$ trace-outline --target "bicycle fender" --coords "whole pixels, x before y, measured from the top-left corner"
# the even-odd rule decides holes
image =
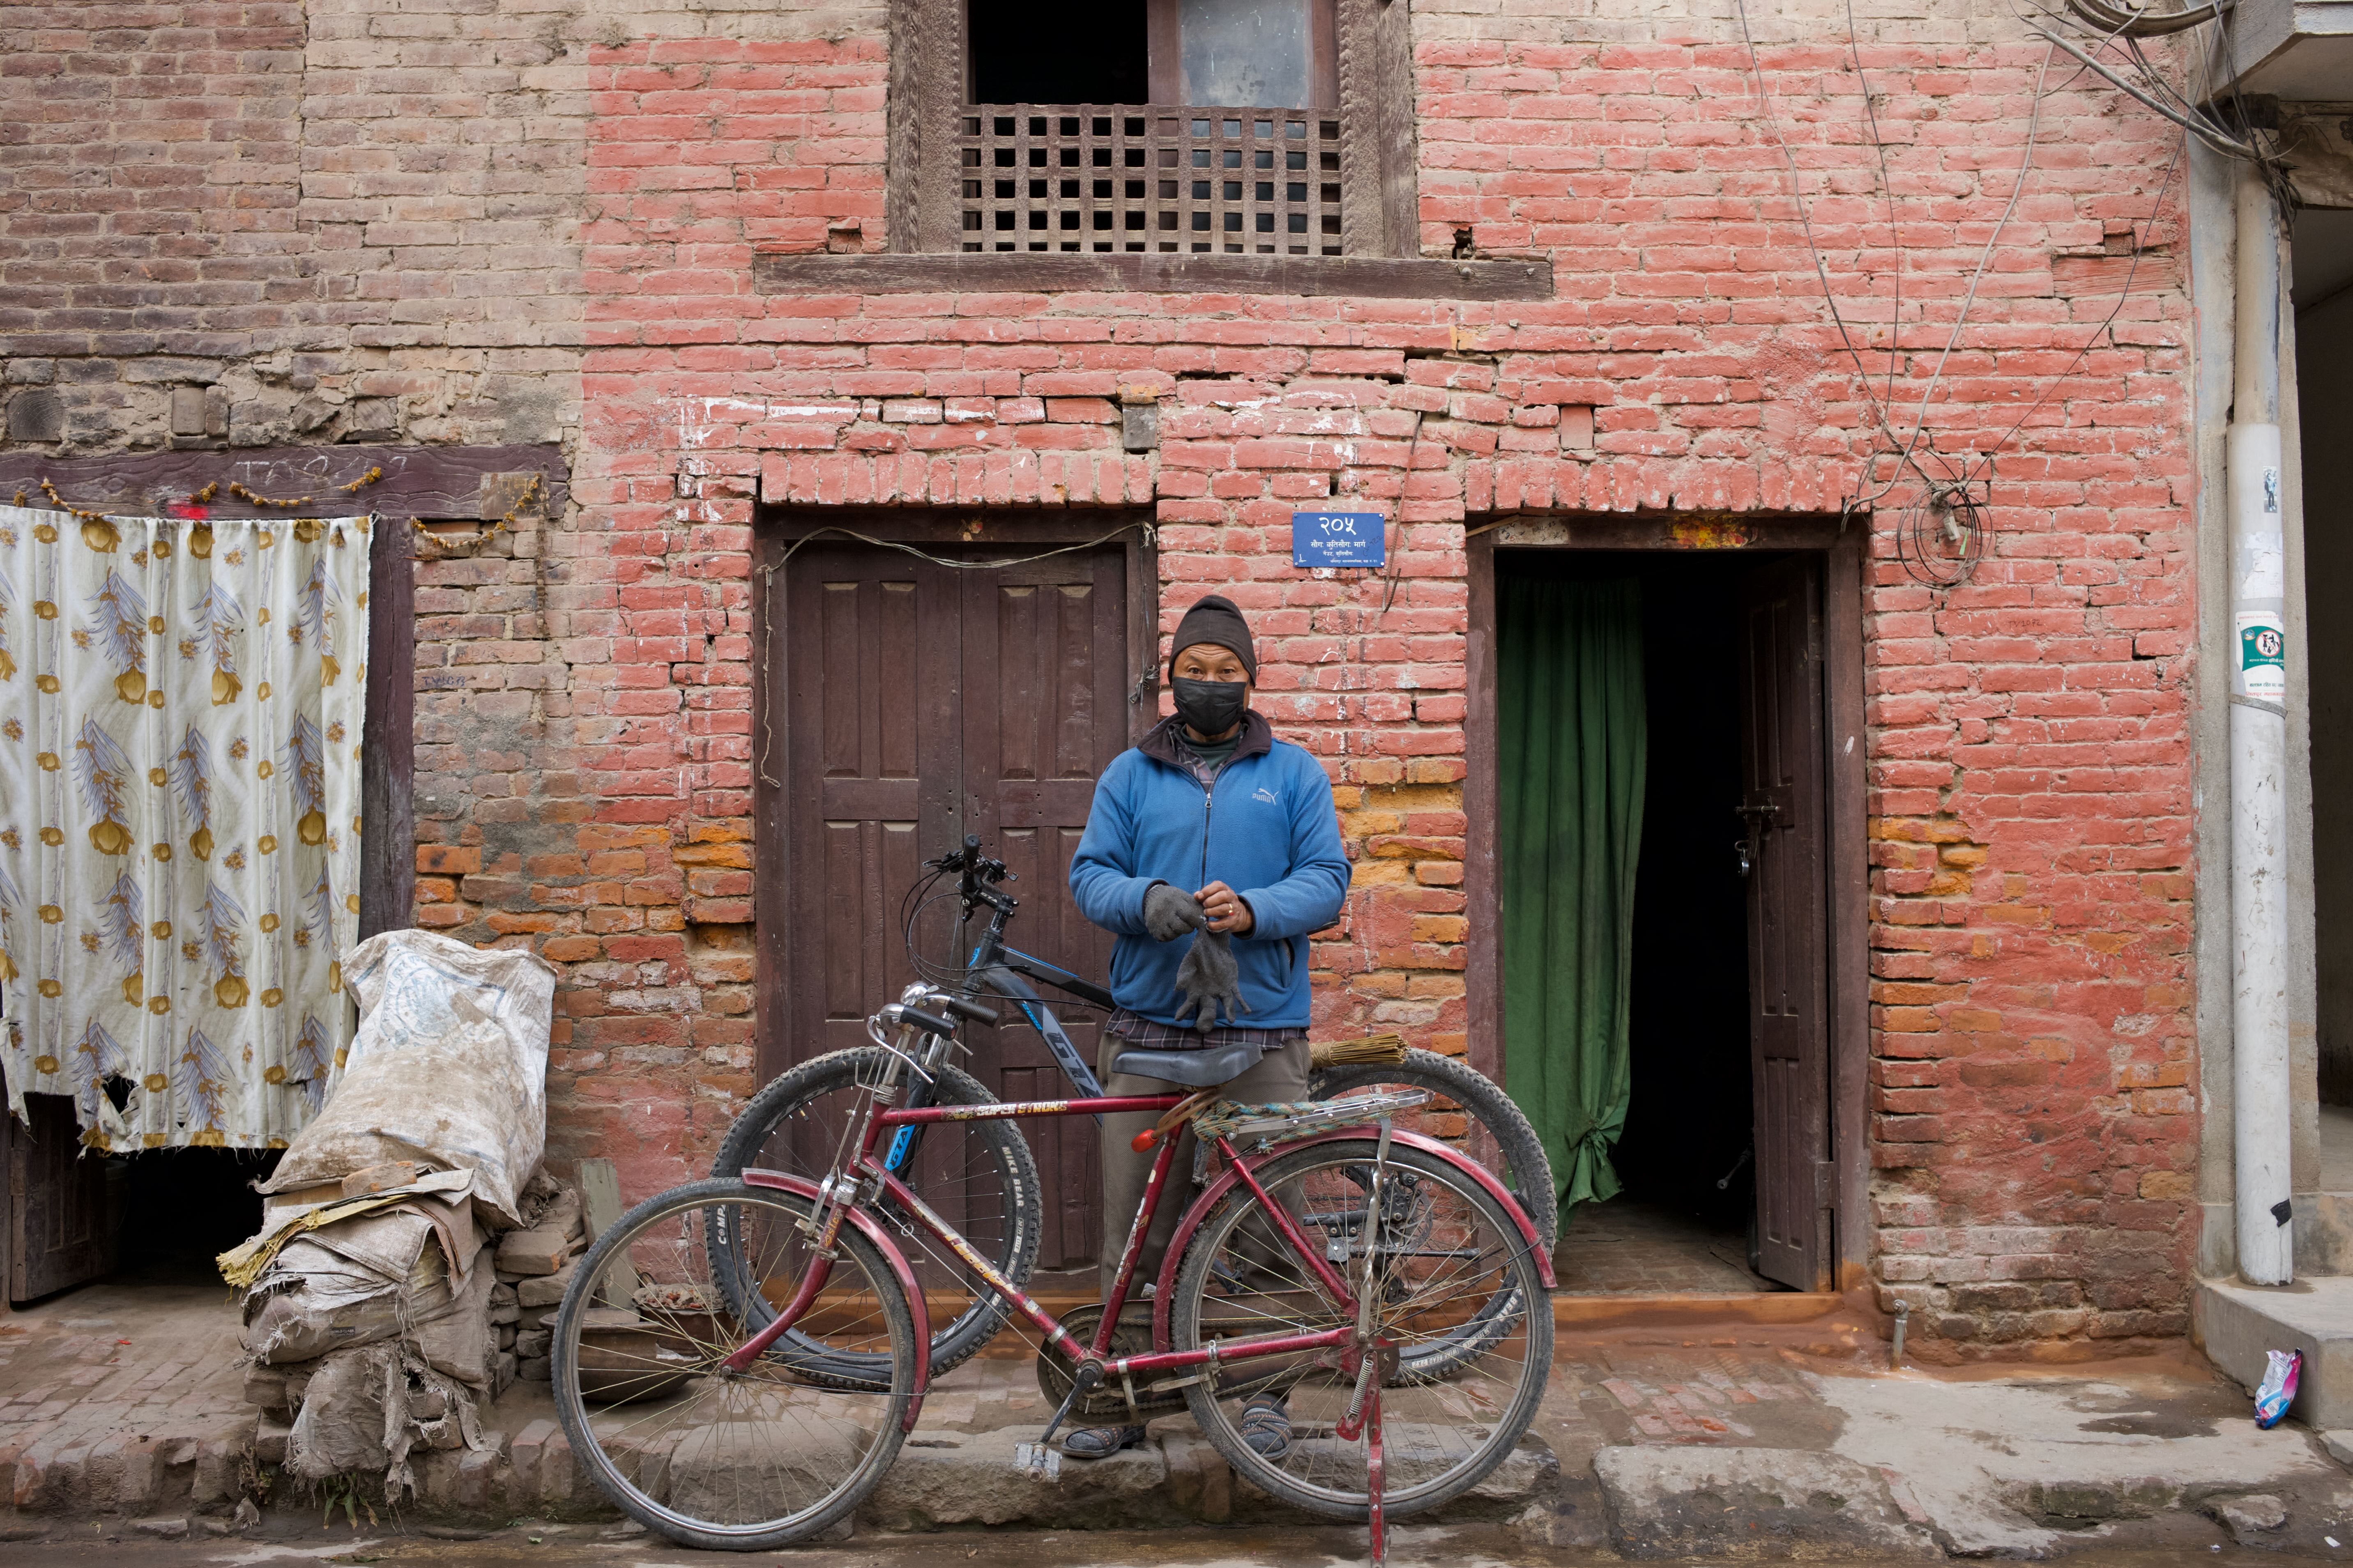
[[[1447,1143],[1425,1135],[1399,1130],[1392,1131],[1392,1143],[1414,1146],[1471,1173],[1513,1220],[1537,1265],[1541,1283],[1548,1292],[1558,1287],[1551,1258],[1520,1203],[1491,1171]],[[1237,1172],[1229,1164],[1182,1215],[1166,1251],[1155,1290],[1154,1339],[1155,1349],[1167,1347],[1175,1281],[1181,1262],[1194,1234],[1215,1205],[1240,1183]],[[1377,1132],[1370,1125],[1331,1130],[1304,1139],[1284,1141],[1274,1148],[1282,1153],[1336,1141],[1360,1141]]]
[[[896,1276],[909,1301],[916,1331],[917,1355],[913,1393],[902,1421],[902,1431],[913,1431],[928,1391],[930,1331],[925,1297],[903,1254],[880,1222],[863,1209],[851,1208],[846,1216],[866,1239],[874,1244]],[[746,1185],[780,1190],[814,1201],[819,1196],[818,1184],[807,1178],[767,1170],[748,1168],[740,1174]]]

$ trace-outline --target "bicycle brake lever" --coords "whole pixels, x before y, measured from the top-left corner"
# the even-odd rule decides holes
[[[882,1016],[878,1014],[866,1019],[866,1032],[872,1042],[887,1053],[902,1061],[926,1084],[935,1082],[934,1077],[913,1057],[892,1041],[884,1037],[878,1028]]]

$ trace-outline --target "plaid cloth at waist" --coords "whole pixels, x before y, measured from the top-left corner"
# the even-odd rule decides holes
[[[1206,1031],[1158,1022],[1118,1007],[1106,1024],[1106,1032],[1140,1048],[1158,1050],[1185,1050],[1222,1048],[1245,1044],[1258,1047],[1263,1052],[1276,1049],[1307,1037],[1304,1028],[1267,1029],[1240,1026],[1217,1026]]]

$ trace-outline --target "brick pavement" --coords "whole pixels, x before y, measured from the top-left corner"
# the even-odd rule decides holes
[[[1568,1218],[1554,1262],[1562,1290],[1570,1295],[1663,1294],[1736,1294],[1780,1289],[1747,1270],[1745,1234],[1718,1229],[1665,1205],[1646,1204],[1622,1195],[1604,1203],[1579,1205]]]
[[[0,1468],[12,1509],[30,1512],[80,1511],[132,1515],[230,1500],[239,1458],[250,1447],[256,1415],[243,1398],[237,1314],[225,1286],[96,1284],[0,1319]]]

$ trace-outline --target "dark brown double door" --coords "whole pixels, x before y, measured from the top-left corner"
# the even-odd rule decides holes
[[[1827,961],[1828,874],[1822,562],[1809,552],[1766,563],[1750,574],[1741,592],[1741,800],[1737,805],[1747,827],[1748,964],[1758,1273],[1779,1283],[1805,1290],[1828,1289],[1831,1280],[1832,1188],[1830,1142],[1830,1026]]]
[[[924,874],[921,864],[975,835],[1018,876],[1006,889],[1021,901],[1008,943],[1095,979],[1106,973],[1112,939],[1074,910],[1066,879],[1101,771],[1130,742],[1132,682],[1125,554],[1115,546],[996,569],[957,569],[881,547],[806,544],[783,569],[783,625],[766,641],[786,661],[769,698],[781,797],[771,807],[785,853],[781,875],[763,868],[761,922],[782,917],[784,931],[765,933],[784,989],[760,1044],[763,1078],[818,1054],[866,1043],[863,1021],[914,975],[904,948],[902,902]],[[1040,1267],[1079,1267],[1098,1248],[1100,1187],[1092,1121],[1066,1119],[1025,1123],[1048,1194]],[[1005,1099],[1067,1099],[1071,1090],[1034,1031],[1015,1026],[967,1031],[975,1049],[963,1064]],[[919,921],[923,956],[934,963],[959,963],[944,903]],[[1092,1062],[1099,1019],[1057,1009],[1079,1050]]]

